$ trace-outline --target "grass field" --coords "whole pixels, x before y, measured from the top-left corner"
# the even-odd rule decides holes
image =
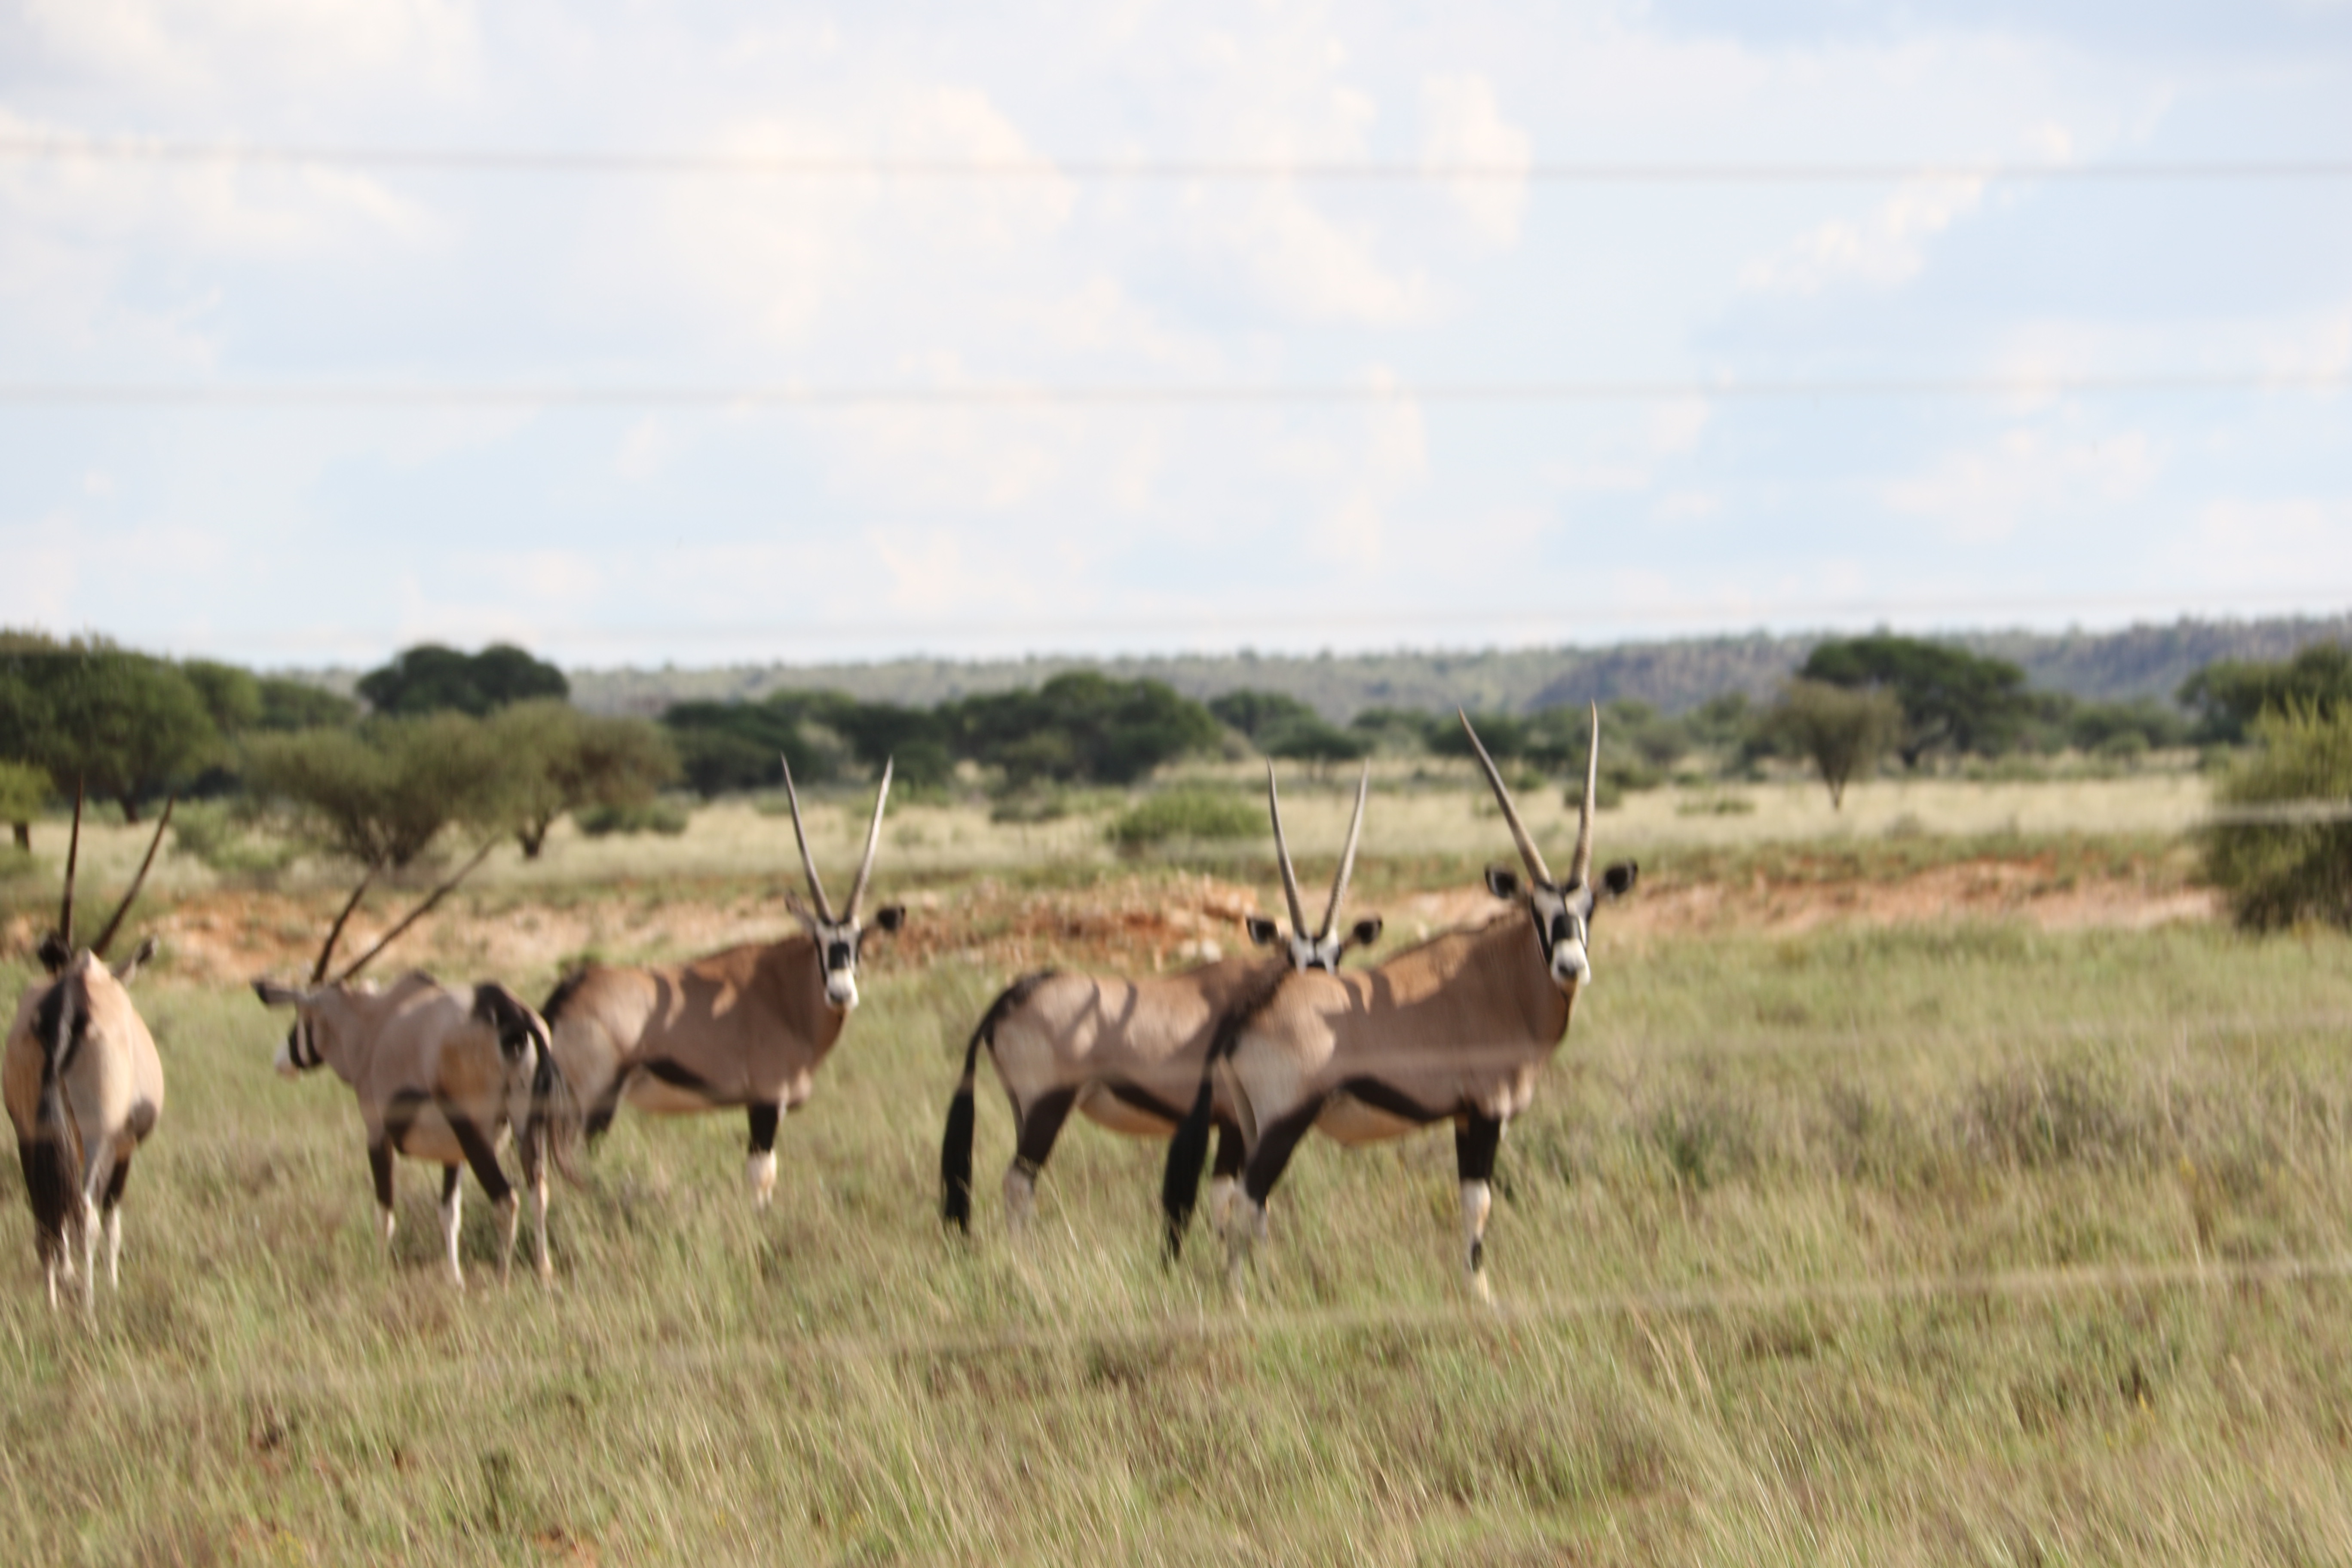
[[[1244,867],[1235,887],[1071,856],[1033,893],[984,868],[884,868],[889,887],[936,895],[917,921],[948,935],[876,952],[862,1005],[805,1112],[785,1125],[775,1207],[754,1212],[740,1188],[740,1119],[623,1120],[556,1210],[557,1289],[495,1282],[488,1222],[469,1184],[469,1292],[453,1293],[436,1267],[430,1172],[404,1166],[403,1228],[388,1262],[375,1241],[357,1111],[340,1083],[268,1072],[280,1026],[240,990],[169,968],[139,992],[171,1072],[171,1107],[128,1196],[123,1292],[88,1321],[43,1307],[15,1163],[0,1172],[0,1352],[7,1453],[0,1531],[11,1558],[102,1562],[1206,1561],[2323,1562],[2352,1559],[2352,1091],[2340,1043],[2352,1018],[2352,942],[2325,933],[2255,942],[2204,920],[2052,928],[2015,913],[1854,915],[1839,891],[2010,857],[2044,878],[2179,879],[2165,840],[2055,838],[2084,825],[1993,810],[1955,837],[1915,826],[1792,847],[1766,830],[1710,848],[1659,835],[1640,850],[1662,889],[1816,875],[1822,920],[1652,922],[1596,929],[1597,981],[1502,1159],[1489,1252],[1499,1307],[1475,1307],[1459,1283],[1451,1143],[1439,1132],[1352,1154],[1310,1140],[1283,1184],[1247,1311],[1234,1309],[1202,1237],[1172,1271],[1156,1255],[1159,1150],[1074,1124],[1046,1173],[1031,1245],[1009,1245],[994,1188],[1012,1140],[1001,1096],[982,1090],[975,1236],[950,1242],[936,1223],[936,1144],[962,1039],[1013,957],[1136,950],[1079,911],[1277,896]],[[778,865],[789,837],[698,874],[689,838],[607,874],[507,866],[450,921],[442,953],[492,950],[483,930],[561,906],[605,910],[616,943],[702,899],[770,931],[745,862]],[[1444,892],[1508,843],[1492,820],[1419,858],[1370,863],[1361,879],[1392,902]],[[223,896],[189,882],[158,924]],[[504,976],[536,995],[553,957]]]

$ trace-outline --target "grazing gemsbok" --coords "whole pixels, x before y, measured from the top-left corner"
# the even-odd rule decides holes
[[[1628,893],[1639,872],[1632,861],[1609,867],[1596,886],[1589,880],[1599,737],[1596,706],[1579,831],[1568,879],[1555,881],[1465,714],[1461,720],[1518,847],[1529,879],[1490,866],[1485,882],[1496,898],[1519,903],[1528,917],[1443,935],[1358,973],[1291,974],[1229,1016],[1201,1082],[1187,1127],[1172,1145],[1163,1197],[1171,1251],[1181,1240],[1199,1186],[1200,1148],[1216,1101],[1231,1100],[1247,1146],[1237,1211],[1225,1226],[1230,1282],[1238,1293],[1253,1240],[1264,1231],[1265,1203],[1298,1142],[1313,1126],[1348,1145],[1391,1138],[1444,1121],[1454,1121],[1467,1269],[1473,1289],[1486,1296],[1483,1242],[1494,1161],[1505,1123],[1530,1103],[1538,1072],[1563,1039],[1580,988],[1591,979],[1588,925],[1598,904]]]
[[[1370,769],[1360,779],[1348,835],[1319,932],[1310,932],[1284,836],[1272,763],[1268,763],[1268,803],[1290,920],[1286,935],[1274,921],[1252,915],[1245,929],[1259,947],[1283,947],[1286,963],[1239,953],[1174,975],[1129,978],[1043,971],[1022,976],[995,999],[971,1038],[946,1126],[941,1160],[943,1220],[969,1230],[974,1083],[980,1049],[985,1045],[1011,1102],[1017,1132],[1017,1150],[1003,1181],[1008,1221],[1017,1235],[1034,1212],[1035,1181],[1070,1110],[1115,1131],[1137,1137],[1168,1138],[1183,1121],[1220,1017],[1294,970],[1336,970],[1345,948],[1375,942],[1383,922],[1372,916],[1342,931],[1337,922],[1351,873],[1364,812]],[[1220,1104],[1211,1113],[1222,1134],[1212,1189],[1212,1214],[1220,1215],[1240,1168],[1243,1143],[1229,1108]]]
[[[563,978],[544,1005],[557,1058],[586,1112],[586,1134],[593,1141],[605,1131],[624,1097],[641,1110],[661,1116],[741,1107],[748,1110],[750,1137],[745,1177],[759,1205],[769,1203],[776,1179],[775,1138],[782,1113],[808,1100],[815,1071],[837,1041],[848,1014],[858,1003],[856,973],[865,933],[858,912],[874,864],[892,770],[886,760],[861,861],[845,908],[837,914],[826,898],[808,843],[788,763],[783,779],[814,910],[788,889],[786,906],[805,929],[770,944],[747,944],[679,963],[623,967],[592,964]],[[900,929],[905,909],[894,903],[876,911],[875,925],[887,932]]]
[[[354,976],[394,939],[447,894],[488,854],[487,847],[331,982],[324,980],[337,940],[373,878],[364,878],[331,927],[304,988],[257,978],[252,987],[266,1006],[292,1006],[297,1016],[276,1057],[277,1070],[289,1077],[326,1065],[353,1089],[362,1111],[383,1239],[388,1245],[395,1231],[394,1153],[444,1166],[441,1208],[447,1266],[457,1286],[465,1285],[458,1255],[461,1169],[470,1165],[504,1225],[499,1275],[507,1277],[520,1221],[519,1205],[496,1151],[511,1128],[536,1208],[536,1269],[549,1279],[547,1163],[572,1174],[569,1147],[578,1138],[579,1115],[556,1068],[544,1022],[502,984],[446,987],[422,972],[406,973],[382,990]]]
[[[121,965],[110,968],[103,957],[142,885],[172,813],[168,804],[130,890],[89,949],[74,946],[74,887],[83,800],[79,785],[58,926],[38,949],[47,978],[28,987],[20,998],[0,1061],[0,1089],[14,1126],[50,1305],[56,1307],[59,1278],[71,1281],[76,1268],[69,1243],[79,1233],[84,1307],[94,1305],[97,1240],[103,1227],[110,1283],[119,1289],[121,1205],[133,1152],[153,1131],[164,1102],[164,1077],[155,1046],[124,984],[155,949],[150,937]]]

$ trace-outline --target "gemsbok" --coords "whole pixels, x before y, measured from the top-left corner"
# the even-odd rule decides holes
[[[746,1178],[758,1205],[771,1201],[776,1177],[775,1139],[782,1116],[809,1100],[815,1072],[837,1041],[848,1014],[857,1005],[856,968],[866,933],[858,914],[875,861],[893,765],[886,761],[860,864],[844,909],[836,914],[826,897],[807,839],[788,762],[783,773],[795,835],[814,909],[787,890],[786,906],[805,929],[774,942],[746,944],[678,963],[623,966],[592,964],[563,977],[544,1005],[558,1062],[586,1112],[587,1137],[601,1137],[624,1099],[644,1112],[663,1116],[744,1107],[750,1122]],[[896,932],[904,921],[904,906],[892,904],[876,911],[875,926]]]
[[[410,972],[382,989],[356,979],[357,973],[457,885],[487,855],[487,847],[331,982],[324,980],[337,940],[369,885],[365,877],[333,923],[304,987],[256,979],[252,986],[264,1005],[292,1007],[297,1014],[274,1064],[289,1078],[326,1065],[354,1090],[362,1114],[384,1243],[395,1233],[394,1154],[444,1167],[440,1208],[447,1267],[459,1289],[465,1282],[458,1253],[461,1170],[470,1166],[502,1223],[501,1279],[508,1276],[520,1223],[519,1202],[499,1163],[498,1149],[511,1129],[536,1207],[536,1270],[549,1279],[547,1166],[551,1162],[572,1175],[570,1147],[579,1137],[579,1114],[555,1065],[544,1021],[504,985],[444,986],[422,972]]]
[[[1590,922],[1599,903],[1625,896],[1639,874],[1632,861],[1612,866],[1591,882],[1593,803],[1598,784],[1599,715],[1595,706],[1579,831],[1568,879],[1556,881],[1519,816],[1501,776],[1465,717],[1461,720],[1524,861],[1528,881],[1503,867],[1488,867],[1485,883],[1496,898],[1519,904],[1526,916],[1443,935],[1351,973],[1297,973],[1238,1005],[1226,1020],[1205,1068],[1186,1128],[1171,1146],[1163,1198],[1171,1256],[1181,1242],[1199,1185],[1201,1148],[1217,1103],[1231,1103],[1246,1146],[1236,1211],[1225,1226],[1230,1285],[1239,1293],[1253,1241],[1263,1234],[1266,1202],[1299,1142],[1312,1127],[1349,1146],[1391,1138],[1444,1121],[1454,1123],[1468,1282],[1479,1297],[1487,1297],[1484,1242],[1495,1158],[1505,1124],[1530,1104],[1538,1071],[1564,1038],[1580,989],[1591,982]]]
[[[1377,942],[1383,922],[1371,916],[1343,931],[1337,925],[1360,836],[1370,771],[1360,778],[1351,821],[1319,931],[1310,932],[1284,836],[1273,764],[1268,763],[1268,804],[1290,920],[1286,933],[1273,921],[1253,914],[1245,924],[1254,944],[1283,950],[1283,959],[1269,963],[1253,954],[1236,954],[1172,975],[1131,978],[1042,971],[1021,976],[994,1000],[971,1038],[947,1122],[941,1158],[943,1220],[969,1231],[974,1088],[979,1053],[985,1047],[1012,1103],[1017,1151],[1003,1180],[1008,1222],[1017,1236],[1034,1214],[1035,1183],[1070,1110],[1129,1137],[1167,1138],[1181,1124],[1220,1018],[1294,970],[1336,970],[1346,949]],[[1227,1106],[1211,1108],[1222,1135],[1212,1188],[1212,1214],[1220,1215],[1240,1168],[1242,1142]]]
[[[153,1041],[124,985],[155,948],[150,937],[122,964],[110,968],[103,957],[142,886],[172,814],[168,803],[130,889],[90,948],[77,950],[74,943],[74,889],[84,797],[78,785],[58,925],[38,949],[47,978],[29,986],[21,996],[0,1059],[0,1092],[14,1127],[50,1306],[55,1309],[60,1278],[71,1282],[76,1269],[69,1244],[79,1235],[85,1309],[95,1306],[97,1241],[103,1228],[110,1283],[119,1290],[121,1209],[132,1155],[155,1128],[164,1103],[164,1073]]]

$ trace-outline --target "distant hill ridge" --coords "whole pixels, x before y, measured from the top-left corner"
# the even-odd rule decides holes
[[[755,700],[779,689],[835,689],[863,700],[923,706],[975,693],[1033,686],[1066,670],[1094,669],[1118,679],[1152,678],[1201,700],[1242,687],[1279,691],[1306,701],[1337,722],[1370,707],[1524,712],[1593,700],[1633,699],[1675,714],[1732,689],[1762,700],[1821,642],[1843,634],[1763,634],[1620,644],[1604,647],[1296,656],[1252,653],[1090,658],[1051,656],[1000,660],[908,658],[861,664],[740,665],[699,668],[572,670],[574,701],[592,711],[655,714],[679,700]],[[2022,666],[2032,686],[2089,700],[2170,699],[2189,675],[2216,659],[2282,660],[2313,642],[2352,643],[2352,615],[2249,621],[2179,621],[2106,632],[1959,631],[1932,637]]]

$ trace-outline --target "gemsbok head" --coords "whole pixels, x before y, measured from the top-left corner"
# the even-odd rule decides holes
[[[257,977],[252,986],[265,1006],[291,1008],[296,1015],[274,1063],[288,1077],[328,1066],[354,1090],[362,1112],[383,1240],[389,1244],[395,1231],[394,1154],[436,1163],[444,1167],[441,1206],[446,1263],[455,1283],[465,1285],[458,1252],[461,1169],[471,1166],[502,1223],[501,1278],[507,1274],[520,1220],[518,1201],[498,1161],[498,1148],[512,1131],[536,1207],[536,1268],[542,1280],[551,1275],[547,1232],[549,1163],[572,1176],[571,1151],[579,1135],[580,1115],[555,1063],[545,1022],[502,984],[446,987],[415,971],[382,989],[357,978],[360,971],[447,895],[488,854],[488,845],[331,981],[326,978],[338,939],[369,887],[373,871],[363,877],[331,928],[305,985],[297,987]]]
[[[810,1098],[814,1072],[835,1045],[858,997],[857,969],[868,934],[860,913],[877,854],[893,764],[886,760],[860,860],[845,905],[836,911],[825,894],[808,841],[788,761],[783,768],[786,790],[809,897],[788,889],[784,902],[803,930],[775,942],[747,944],[677,964],[589,965],[564,977],[543,1006],[564,1075],[585,1109],[587,1136],[593,1141],[608,1127],[622,1100],[658,1116],[742,1107],[750,1119],[746,1181],[759,1205],[770,1202],[776,1178],[775,1139],[782,1115]],[[904,906],[892,903],[874,912],[874,929],[896,932],[904,921]]]
[[[173,811],[168,803],[131,885],[93,943],[77,949],[74,930],[74,895],[84,796],[78,784],[58,923],[38,948],[46,975],[20,996],[0,1062],[0,1088],[15,1131],[50,1305],[56,1306],[58,1283],[75,1277],[71,1241],[79,1237],[85,1308],[95,1303],[97,1239],[105,1233],[109,1282],[119,1289],[121,1203],[132,1156],[157,1125],[164,1101],[163,1070],[152,1038],[129,995],[125,984],[156,948],[150,937],[122,963],[110,967],[104,957],[142,888]]]
[[[1566,879],[1553,877],[1466,715],[1461,721],[1521,854],[1528,879],[1497,868],[1486,873],[1489,890],[1521,906],[1528,921],[1504,918],[1397,952],[1366,971],[1287,973],[1273,989],[1240,998],[1221,1022],[1190,1120],[1172,1143],[1162,1195],[1169,1250],[1177,1253],[1196,1196],[1213,1096],[1229,1100],[1245,1144],[1236,1212],[1225,1226],[1230,1281],[1238,1294],[1252,1245],[1264,1229],[1266,1202],[1300,1141],[1313,1128],[1349,1146],[1394,1137],[1444,1121],[1454,1122],[1468,1277],[1477,1294],[1486,1296],[1484,1240],[1493,1168],[1504,1125],[1530,1103],[1538,1072],[1564,1037],[1579,991],[1592,979],[1590,926],[1596,907],[1632,889],[1639,869],[1628,861],[1591,879],[1593,817],[1598,782],[1599,714],[1595,706],[1576,845]]]
[[[1355,862],[1369,786],[1369,765],[1360,780],[1349,826],[1320,928],[1310,928],[1284,836],[1273,765],[1268,763],[1268,803],[1290,921],[1287,932],[1273,920],[1253,915],[1244,923],[1252,942],[1283,955],[1273,963],[1250,953],[1224,957],[1176,974],[1127,977],[1041,971],[1020,977],[993,1001],[971,1036],[948,1118],[941,1153],[942,1217],[950,1226],[969,1231],[975,1086],[979,1052],[985,1047],[1012,1103],[1017,1150],[1003,1181],[1008,1220],[1017,1235],[1034,1213],[1035,1183],[1072,1110],[1111,1131],[1136,1137],[1167,1138],[1183,1123],[1219,1023],[1240,1002],[1296,971],[1336,969],[1347,947],[1370,945],[1382,931],[1377,915],[1342,928],[1339,918]],[[1242,1143],[1231,1119],[1213,1106],[1197,1133],[1204,1149],[1211,1122],[1222,1129],[1211,1205],[1220,1214],[1239,1166]]]

